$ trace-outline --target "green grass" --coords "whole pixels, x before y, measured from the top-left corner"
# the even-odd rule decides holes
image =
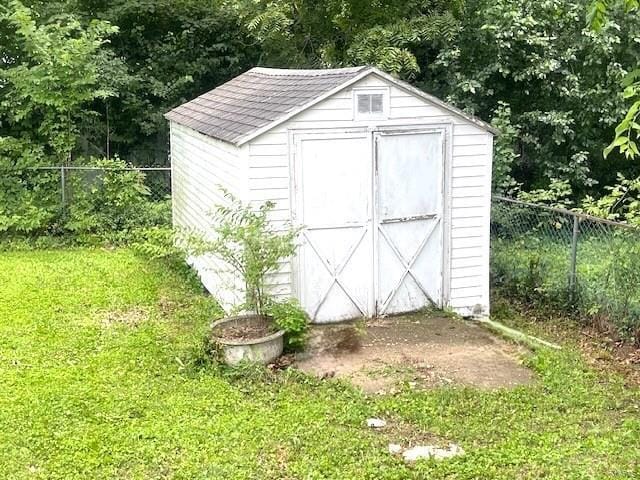
[[[496,285],[507,295],[544,306],[551,306],[577,313],[583,318],[595,318],[606,319],[620,330],[623,335],[640,340],[640,237],[634,232],[624,232],[617,234],[581,236],[577,247],[576,277],[577,285],[573,303],[569,301],[570,253],[570,238],[552,238],[543,234],[520,235],[514,238],[493,238],[492,243],[492,269]]]
[[[73,250],[6,252],[0,254],[0,479],[174,478],[179,479],[369,478],[374,479],[576,478],[637,478],[640,473],[640,395],[637,389],[625,388],[620,378],[602,376],[589,369],[574,350],[540,351],[526,360],[539,375],[537,385],[491,392],[451,387],[427,392],[404,391],[395,396],[367,398],[347,385],[333,381],[316,381],[294,372],[270,374],[261,370],[231,371],[206,361],[200,345],[208,323],[219,311],[188,276],[140,259],[127,250]],[[410,467],[386,452],[388,441],[403,442],[363,427],[366,417],[380,415],[461,444],[467,455],[443,462],[425,461]]]

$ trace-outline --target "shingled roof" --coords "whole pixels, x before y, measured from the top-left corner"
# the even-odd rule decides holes
[[[262,68],[256,67],[187,103],[175,108],[165,115],[167,119],[186,126],[206,135],[236,144],[242,137],[271,123],[357,76],[368,67],[316,70],[289,70]]]
[[[492,133],[497,133],[491,126],[403,82],[396,79],[374,67],[361,66],[350,68],[305,70],[289,69],[253,68],[216,88],[168,112],[164,118],[188,127],[205,135],[238,145],[242,144],[254,136],[305,108],[324,96],[365,76],[372,72],[405,89],[473,122]]]

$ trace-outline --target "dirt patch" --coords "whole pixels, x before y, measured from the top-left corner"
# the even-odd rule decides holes
[[[534,374],[522,365],[519,359],[524,350],[493,335],[479,325],[472,322],[453,318],[433,317],[421,314],[375,319],[365,324],[348,323],[313,327],[306,352],[298,356],[297,365],[301,370],[326,378],[330,377],[347,378],[368,393],[392,393],[401,387],[428,388],[451,384],[458,384],[490,389],[528,384],[534,380]]]
[[[135,307],[125,310],[115,310],[104,312],[100,317],[100,323],[103,328],[110,328],[118,326],[136,327],[147,321],[149,317],[149,313],[148,309],[139,307]]]
[[[173,315],[176,311],[184,307],[184,305],[180,303],[173,300],[166,296],[161,296],[158,301],[158,308],[160,313],[162,317],[169,317]]]
[[[275,329],[271,326],[267,324],[246,324],[244,325],[234,325],[225,327],[221,332],[220,338],[228,340],[247,340],[258,339],[269,335],[275,332]]]

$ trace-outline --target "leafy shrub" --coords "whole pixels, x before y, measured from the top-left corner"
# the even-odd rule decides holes
[[[95,167],[97,170],[68,170],[65,182],[64,206],[60,170],[35,170],[28,167],[11,169],[0,172],[0,232],[4,241],[24,237],[32,239],[48,235],[67,236],[74,242],[83,244],[114,243],[125,243],[135,238],[139,229],[170,225],[171,218],[171,201],[169,197],[160,201],[154,201],[145,183],[146,179],[142,172],[133,170],[122,159],[92,159],[81,162],[85,165]],[[0,156],[8,147],[6,143],[0,142]]]
[[[136,252],[153,259],[165,259],[180,256],[185,252],[176,245],[176,234],[174,229],[168,226],[156,226],[152,227],[140,229],[135,232],[133,241],[131,245]]]
[[[307,314],[294,298],[279,302],[271,301],[266,305],[265,312],[274,319],[275,324],[281,329],[285,331],[285,340],[287,349],[298,350],[304,347],[309,323]]]
[[[242,277],[245,287],[245,303],[240,307],[264,315],[266,306],[269,302],[269,296],[266,290],[266,279],[268,274],[275,272],[279,269],[281,261],[293,255],[297,247],[295,240],[300,229],[288,226],[277,228],[268,220],[268,216],[275,206],[274,202],[266,202],[256,209],[252,206],[244,203],[227,191],[223,190],[228,205],[216,205],[212,213],[215,235],[213,240],[204,232],[190,232],[181,235],[181,242],[185,247],[189,254],[198,255],[212,254],[225,262]]]
[[[616,221],[622,221],[633,225],[640,226],[640,176],[633,179],[628,179],[619,172],[616,185],[604,187],[607,193],[596,199],[590,196],[586,196],[582,201],[581,206],[581,210],[590,215]]]
[[[153,204],[150,200],[150,191],[144,182],[145,178],[143,173],[133,170],[125,170],[129,167],[124,161],[117,158],[110,160],[104,159],[91,162],[92,166],[102,169],[98,171],[91,177],[75,177],[71,183],[70,201],[65,217],[64,228],[70,232],[84,234],[106,234],[112,232],[128,231],[134,228],[150,226],[159,222],[158,216],[149,213]]]
[[[159,259],[175,259],[183,257],[185,253],[198,255],[213,254],[225,261],[243,277],[247,289],[245,303],[237,308],[249,310],[272,317],[277,327],[285,332],[286,349],[297,350],[304,346],[306,333],[308,329],[308,316],[295,299],[280,301],[273,300],[265,290],[265,277],[269,273],[277,270],[282,259],[292,255],[296,248],[295,240],[298,230],[294,228],[276,230],[266,218],[274,205],[269,201],[256,210],[249,205],[245,205],[229,193],[225,192],[226,197],[230,200],[229,206],[218,206],[214,209],[215,229],[217,236],[215,240],[209,240],[204,232],[178,231],[169,227],[153,227],[139,230],[133,243],[134,250],[148,257]]]
[[[38,232],[44,232],[58,222],[61,210],[60,195],[60,176],[58,172],[52,171],[37,171],[30,169],[43,160],[44,155],[41,147],[37,147],[30,143],[13,138],[0,136],[0,232],[8,235],[27,234]]]

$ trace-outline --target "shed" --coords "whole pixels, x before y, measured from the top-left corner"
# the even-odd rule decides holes
[[[269,279],[270,292],[277,297],[297,297],[314,322],[329,322],[359,317],[372,317],[417,310],[433,304],[451,309],[465,316],[481,316],[489,313],[489,239],[493,129],[489,125],[416,88],[371,66],[350,68],[311,70],[254,68],[166,114],[170,127],[173,203],[173,219],[176,226],[206,229],[209,225],[208,211],[223,200],[221,186],[245,202],[258,204],[271,199],[276,205],[271,221],[303,225],[298,256],[287,261]],[[190,258],[205,286],[227,309],[244,298],[240,281],[215,257]]]

